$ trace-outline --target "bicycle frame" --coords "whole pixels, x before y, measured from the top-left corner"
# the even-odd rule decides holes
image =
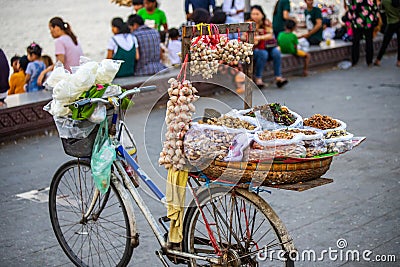
[[[133,168],[135,172],[152,192],[162,203],[166,203],[166,199],[165,196],[149,176],[140,167],[135,160],[137,154],[137,150],[132,156],[128,153],[121,143],[116,147],[116,151],[119,158],[114,163],[114,164],[122,178],[124,186],[126,187],[149,224],[163,251],[169,254],[172,254],[183,257],[201,260],[205,260],[215,264],[220,264],[220,259],[218,258],[205,257],[168,248],[168,245],[165,239],[164,234],[156,220],[135,187],[132,182],[121,162],[121,160],[125,160],[127,164]],[[123,121],[120,121],[119,130],[119,134],[116,139],[120,142],[122,127],[125,127],[129,138],[133,140],[131,134]],[[114,128],[117,120],[115,111],[112,122]]]

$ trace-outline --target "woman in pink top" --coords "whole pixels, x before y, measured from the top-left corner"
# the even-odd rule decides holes
[[[50,32],[53,38],[55,38],[55,51],[56,61],[60,61],[68,71],[71,71],[71,66],[79,66],[79,62],[80,56],[83,56],[83,52],[81,47],[75,35],[72,31],[69,23],[63,21],[63,19],[59,17],[55,17],[50,20],[49,25]],[[53,70],[54,64],[42,72],[38,80],[41,84],[46,73]]]

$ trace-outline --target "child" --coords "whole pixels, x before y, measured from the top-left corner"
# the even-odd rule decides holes
[[[135,69],[135,62],[140,59],[139,51],[139,47],[138,42],[136,37],[130,33],[130,29],[120,16],[112,19],[111,24],[111,28],[114,35],[109,41],[107,48],[107,59],[121,60],[125,61],[121,65],[116,77],[120,77],[133,76]]]
[[[132,0],[133,9],[135,10],[135,13],[139,12],[138,11],[144,7],[143,2],[143,0]]]
[[[174,28],[172,28],[168,31],[170,40],[167,47],[168,49],[169,59],[172,66],[173,64],[173,66],[181,63],[181,60],[178,54],[181,52],[181,42],[179,39],[179,33],[178,29]]]
[[[159,32],[160,36],[160,59],[161,63],[168,67],[172,65],[171,64],[169,58],[169,54],[167,46],[168,45],[166,41],[167,39],[167,33],[165,32]]]
[[[43,89],[43,87],[38,85],[37,81],[39,76],[41,72],[45,70],[45,64],[41,61],[40,61],[42,50],[42,49],[38,44],[34,43],[31,44],[31,45],[27,47],[28,60],[30,61],[27,67],[25,79],[25,91],[28,92],[33,92],[38,91]]]
[[[46,69],[54,64],[53,63],[53,62],[51,57],[47,55],[43,55],[42,57],[41,55],[41,60],[45,65]],[[46,73],[44,78],[42,82],[43,85],[44,83],[49,76],[51,75],[52,71],[50,71]]]
[[[298,42],[298,38],[297,37],[293,32],[295,30],[296,26],[296,22],[292,20],[287,20],[285,26],[285,31],[280,33],[278,37],[278,43],[283,54],[292,54],[300,57],[304,57],[304,64],[303,75],[306,76],[308,75],[308,64],[310,60],[310,54],[304,51],[297,49]]]
[[[148,27],[153,28],[159,31],[160,31],[162,25],[164,31],[166,32],[168,31],[167,20],[166,16],[164,12],[157,8],[157,1],[155,0],[144,0],[144,8],[140,9],[137,13],[143,19],[145,23]]]
[[[8,95],[16,94],[25,93],[24,84],[25,86],[25,72],[27,68],[29,62],[27,56],[21,56],[17,62],[18,72],[13,73],[10,78],[9,82],[10,88],[8,91]]]
[[[20,58],[20,57],[16,55],[12,57],[10,61],[11,65],[13,69],[13,73],[18,73],[18,71],[19,71],[17,66],[18,64],[18,62]]]

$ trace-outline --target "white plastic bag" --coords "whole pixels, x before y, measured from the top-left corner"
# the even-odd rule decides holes
[[[64,65],[59,61],[57,61],[52,72],[50,76],[46,79],[45,84],[46,85],[53,88],[56,86],[59,81],[67,79],[71,75],[68,71],[64,69]]]
[[[265,141],[260,139],[259,134],[264,132],[258,132],[254,134],[254,142],[249,152],[248,161],[261,161],[270,160],[274,158],[290,157],[297,158],[301,158],[306,156],[306,149],[302,140],[303,134],[293,134],[293,139],[277,139],[269,140]],[[272,131],[271,133],[280,132],[278,131]]]
[[[237,135],[236,135],[233,140],[231,146],[230,144],[228,154],[224,159],[224,161],[228,161],[232,162],[239,161],[247,161],[247,159],[243,159],[244,155],[244,152],[249,146],[255,135],[246,133],[241,133]]]
[[[104,104],[100,103],[98,103],[90,117],[87,119],[93,123],[100,124],[106,118],[107,112],[106,107]]]
[[[96,77],[96,83],[111,83],[119,70],[121,63],[121,61],[109,59],[103,59],[100,64],[100,65],[97,70]]]
[[[206,168],[214,159],[222,161],[228,154],[230,145],[235,137],[236,136],[241,133],[245,133],[245,129],[235,129],[219,126],[205,124],[201,124],[194,122],[186,134],[183,143],[185,156],[192,165],[202,169]]]
[[[347,135],[334,138],[326,139],[325,140],[326,145],[328,154],[329,153],[343,153],[348,151],[352,149],[353,147],[352,139],[354,135],[350,133],[347,133]]]

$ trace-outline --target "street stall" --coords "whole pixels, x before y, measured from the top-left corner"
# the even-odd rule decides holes
[[[331,182],[332,179],[321,178],[329,169],[334,156],[347,152],[364,141],[365,137],[357,137],[346,131],[347,123],[326,115],[317,114],[305,119],[298,113],[279,103],[266,103],[260,106],[252,107],[252,90],[251,81],[253,74],[253,57],[252,48],[254,40],[255,23],[242,23],[221,25],[203,24],[182,28],[182,57],[184,61],[180,75],[181,81],[171,80],[170,97],[167,109],[166,119],[168,131],[159,163],[172,170],[187,170],[189,165],[191,171],[199,172],[207,179],[253,187],[269,186],[300,191]],[[194,112],[195,108],[187,99],[193,92],[190,78],[197,75],[206,80],[217,74],[219,65],[233,63],[242,65],[243,72],[247,77],[245,87],[244,110],[232,110],[225,114],[210,110],[200,121],[191,121],[191,117],[181,113],[187,111]],[[239,40],[230,40],[228,36],[231,32],[238,33]],[[173,103],[185,102],[191,106],[177,108]],[[175,118],[181,121],[174,123]],[[239,38],[246,35],[245,40]]]

